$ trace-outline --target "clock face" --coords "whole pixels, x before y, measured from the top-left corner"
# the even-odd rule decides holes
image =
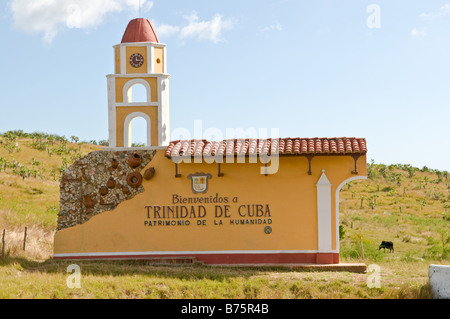
[[[144,60],[143,56],[142,55],[138,53],[135,53],[130,56],[130,64],[134,67],[139,67],[143,64]]]

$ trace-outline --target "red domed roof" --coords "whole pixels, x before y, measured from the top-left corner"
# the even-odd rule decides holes
[[[126,29],[122,39],[121,43],[140,42],[153,42],[160,43],[154,29],[150,21],[150,20],[142,18],[137,18],[130,21]]]

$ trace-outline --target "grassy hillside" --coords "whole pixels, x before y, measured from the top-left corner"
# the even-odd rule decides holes
[[[367,284],[369,274],[291,271],[284,269],[251,269],[201,266],[178,266],[174,267],[149,265],[144,262],[80,261],[83,275],[82,289],[68,289],[66,283],[68,262],[51,260],[59,200],[59,179],[64,169],[80,157],[90,152],[102,148],[95,141],[81,142],[75,137],[68,138],[42,133],[25,133],[21,131],[5,132],[0,135],[0,231],[5,229],[5,258],[0,258],[0,298],[201,298],[429,298],[428,275],[429,264],[445,264],[450,262],[450,185],[448,173],[434,170],[424,167],[420,169],[405,165],[385,165],[372,162],[368,164],[369,179],[348,183],[340,192],[341,262],[364,262],[368,265],[375,264],[380,268],[381,288],[370,288]],[[394,253],[377,249],[382,240],[394,241]],[[23,251],[24,228],[27,227],[27,247]]]
[[[59,202],[59,180],[65,169],[77,159],[92,151],[102,148],[97,145],[93,145],[86,142],[78,142],[78,138],[71,136],[71,141],[61,136],[42,133],[34,133],[28,134],[21,131],[3,133],[0,137],[0,209],[6,226],[13,227],[21,227],[27,225],[34,225],[48,230],[55,228]]]
[[[430,169],[426,167],[420,169],[407,165],[384,165],[371,162],[368,166],[368,179],[347,184],[340,192],[340,222],[341,228],[345,233],[341,245],[342,255],[346,257],[360,257],[360,237],[362,237],[364,246],[366,250],[365,254],[375,260],[385,259],[387,255],[376,249],[383,239],[394,242],[395,256],[404,261],[410,261],[426,259],[437,259],[448,260],[450,256],[450,186],[449,173]]]
[[[92,151],[101,149],[101,146],[85,142],[78,142],[78,138],[74,136],[69,139],[59,135],[40,133],[25,133],[21,131],[5,132],[0,135],[0,230],[6,229],[6,245],[5,253],[11,256],[24,255],[28,258],[42,260],[50,257],[52,253],[53,234],[56,227],[57,215],[59,208],[59,180],[66,167],[70,165],[77,159]],[[27,250],[23,253],[22,245],[25,226],[28,234]]]

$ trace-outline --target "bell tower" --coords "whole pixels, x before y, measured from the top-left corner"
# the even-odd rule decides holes
[[[120,44],[113,46],[115,67],[114,74],[107,75],[108,97],[108,112],[109,146],[114,148],[131,147],[131,121],[138,116],[145,119],[147,128],[146,133],[146,146],[167,146],[169,142],[169,80],[170,76],[167,72],[166,59],[166,45],[160,42],[151,23],[148,19],[139,18],[130,21],[126,29]],[[146,97],[137,101],[133,98],[133,89],[140,85],[142,90]]]

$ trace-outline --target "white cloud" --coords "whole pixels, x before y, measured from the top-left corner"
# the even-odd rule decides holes
[[[437,19],[442,18],[450,14],[450,4],[446,4],[442,6],[441,6],[438,11],[429,13],[422,13],[420,16],[420,18],[427,20],[433,20]]]
[[[225,41],[221,34],[225,31],[231,30],[234,26],[235,22],[232,18],[224,19],[222,15],[216,14],[211,20],[201,21],[198,16],[197,12],[193,11],[191,14],[183,16],[187,24],[183,26],[174,26],[165,24],[156,26],[158,37],[163,37],[176,36],[183,44],[186,40],[191,39],[201,41],[209,41],[215,43]]]
[[[42,39],[48,43],[52,42],[55,37],[62,28],[92,28],[101,24],[108,13],[127,11],[138,13],[139,9],[139,2],[135,0],[12,0],[10,5],[13,15],[14,24],[19,29],[27,32],[34,33],[43,34]],[[142,12],[150,10],[153,5],[153,1],[141,0]]]
[[[410,36],[413,38],[424,38],[427,34],[425,30],[426,29],[421,29],[413,28],[410,33]]]
[[[426,13],[426,12],[420,14],[419,17],[423,22],[425,25],[429,27],[438,22],[436,21],[442,19],[443,19],[450,15],[450,4],[444,4],[437,10],[430,12]],[[421,39],[427,36],[427,33],[425,27],[420,28],[414,27],[410,32],[410,34],[411,38],[420,39]]]
[[[271,31],[282,31],[282,26],[279,22],[275,22],[277,23],[264,27],[261,27],[259,30],[260,33],[263,33]]]
[[[180,28],[178,26],[174,26],[166,24],[163,24],[158,26],[157,27],[155,23],[156,32],[159,38],[163,37],[162,38],[166,37],[170,37],[176,34],[180,31]]]

